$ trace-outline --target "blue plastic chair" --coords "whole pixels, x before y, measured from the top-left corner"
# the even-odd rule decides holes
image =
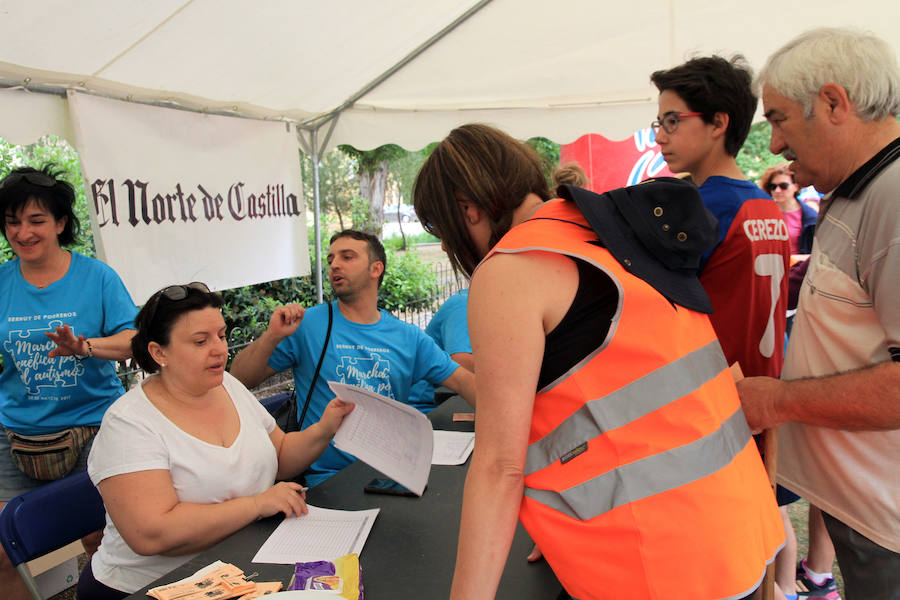
[[[293,392],[287,391],[285,392],[280,392],[268,397],[260,399],[260,401],[270,414],[274,414],[277,409],[286,401],[290,398]]]
[[[25,563],[64,546],[102,528],[105,524],[105,509],[99,492],[91,482],[86,472],[80,472],[52,482],[14,498],[8,502],[0,512],[0,541],[7,555],[24,580],[27,588],[35,600],[43,600],[34,579]]]

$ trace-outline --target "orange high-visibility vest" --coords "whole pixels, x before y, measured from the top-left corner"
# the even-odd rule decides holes
[[[627,272],[605,248],[587,242],[598,240],[573,203],[555,199],[545,204],[532,218],[509,231],[490,252],[548,251],[579,258],[604,271],[619,288],[620,303],[608,333],[593,352],[563,376],[538,391],[535,399],[525,467],[525,489],[519,517],[565,588],[574,598],[687,599],[741,598],[754,590],[785,538],[782,522],[758,452],[751,438],[731,374],[707,316],[672,304],[645,282]]]

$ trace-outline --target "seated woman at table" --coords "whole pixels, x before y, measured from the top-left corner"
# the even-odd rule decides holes
[[[418,174],[413,191],[415,209],[426,230],[439,237],[455,268],[471,276],[468,311],[478,397],[475,449],[465,485],[452,599],[493,598],[505,565],[518,515],[569,595],[582,599],[668,597],[675,581],[683,598],[740,598],[753,592],[785,535],[758,451],[753,444],[732,378],[706,313],[713,310],[695,274],[701,252],[714,241],[714,222],[693,186],[671,179],[598,194],[566,185],[561,193],[569,198],[552,200],[538,157],[528,146],[486,125],[465,125],[452,131],[433,151]],[[631,274],[632,267],[648,279]]]
[[[324,451],[351,405],[334,398],[328,405],[321,420],[302,431],[285,434],[255,397],[224,369],[228,357],[221,297],[201,283],[168,286],[152,296],[136,317],[138,332],[132,342],[134,358],[151,376],[117,400],[105,414],[89,458],[88,473],[102,495],[108,515],[101,547],[84,569],[77,589],[80,600],[124,598],[255,520],[282,512],[287,516],[306,514],[304,489],[296,483],[276,480],[297,476]]]

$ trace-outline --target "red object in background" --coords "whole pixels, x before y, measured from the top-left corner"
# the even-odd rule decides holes
[[[597,134],[586,134],[574,142],[560,147],[560,164],[575,161],[583,168],[589,179],[589,189],[598,193],[602,193],[608,190],[635,184],[648,178],[658,176],[673,176],[662,156],[653,131],[649,128],[636,131],[630,138],[620,141],[613,141]]]

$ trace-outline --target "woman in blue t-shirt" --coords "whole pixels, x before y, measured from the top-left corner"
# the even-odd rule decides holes
[[[116,375],[115,361],[130,358],[136,306],[116,273],[104,263],[63,248],[75,242],[80,223],[74,213],[75,190],[49,166],[41,170],[26,167],[15,169],[0,182],[0,227],[16,258],[0,265],[0,354],[3,364],[0,385],[0,507],[13,498],[68,473],[85,470],[89,447],[106,408],[125,391]],[[0,548],[0,587],[9,599],[29,598],[26,588],[4,552]],[[21,449],[51,446],[55,451],[39,455]],[[89,549],[95,549],[99,541],[99,532],[83,540]]]

